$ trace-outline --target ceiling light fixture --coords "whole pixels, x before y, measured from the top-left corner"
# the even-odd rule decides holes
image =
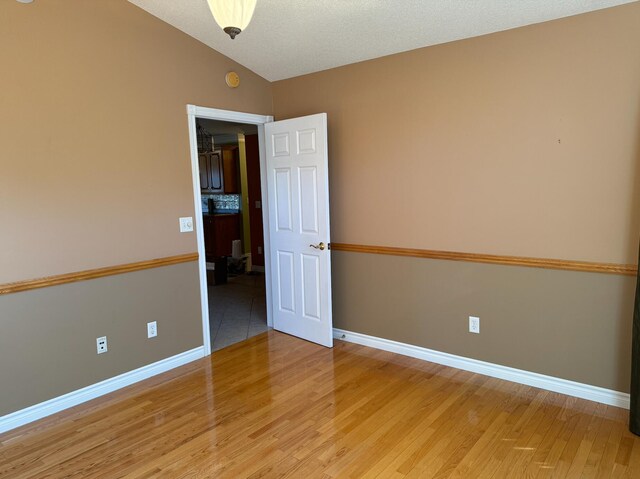
[[[233,39],[242,31],[247,27],[251,20],[256,4],[256,0],[207,0],[210,8],[215,20],[222,29]]]

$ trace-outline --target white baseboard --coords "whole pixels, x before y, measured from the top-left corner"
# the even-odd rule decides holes
[[[204,357],[204,345],[196,348],[142,367],[103,381],[29,407],[0,417],[0,433],[2,433],[96,398],[135,383]]]
[[[486,362],[385,339],[347,331],[339,329],[333,329],[334,338],[423,360],[514,382],[597,402],[622,408],[629,409],[630,403],[629,394],[586,384]]]

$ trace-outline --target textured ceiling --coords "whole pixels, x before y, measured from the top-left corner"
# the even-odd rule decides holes
[[[509,29],[632,2],[633,0],[258,0],[254,16],[246,30],[233,41],[217,26],[209,10],[206,0],[129,0],[129,1],[229,57],[270,81],[283,79],[422,47]]]

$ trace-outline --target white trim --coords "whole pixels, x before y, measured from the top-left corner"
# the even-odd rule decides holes
[[[196,133],[195,118],[192,114],[188,114],[188,127],[190,144],[192,180],[194,191],[194,204],[197,246],[198,254],[200,295],[201,303],[201,314],[203,337],[203,343],[204,353],[206,356],[210,355],[212,350],[210,334],[207,280],[207,272],[206,259],[204,245],[202,203],[200,191],[199,164],[197,149],[197,138]],[[188,109],[189,112],[191,107],[189,104]]]
[[[204,353],[207,357],[212,351],[210,336],[209,313],[206,266],[206,260],[204,244],[202,207],[197,146],[197,140],[195,122],[196,117],[215,120],[257,125],[259,141],[261,178],[265,169],[264,158],[264,124],[274,121],[272,116],[261,115],[202,107],[190,104],[186,106],[187,112],[190,143],[192,178],[194,201],[194,207],[199,269],[202,325],[204,349]],[[269,276],[265,274],[266,288],[267,324],[272,326],[272,317],[270,293],[271,288]],[[262,180],[262,195],[263,217],[268,210],[266,187],[266,176]],[[265,252],[268,245],[269,230],[268,223],[263,220],[265,241]],[[265,263],[267,258],[265,253]]]
[[[333,332],[334,338],[435,363],[514,382],[597,402],[622,408],[629,409],[630,403],[630,398],[629,394],[581,383],[500,365],[455,355],[381,338],[334,328]]]
[[[192,105],[187,105],[187,111],[188,115],[215,120],[239,123],[259,125],[273,121],[273,116],[263,115],[217,109]]]
[[[267,326],[273,329],[273,312],[272,289],[270,266],[270,231],[268,191],[267,184],[266,145],[264,124],[258,126],[258,135],[260,163],[261,187],[261,191],[262,201],[261,206],[263,218],[263,248],[265,280]],[[269,117],[272,119],[268,122],[273,122],[273,117]]]
[[[29,407],[0,417],[0,433],[2,433],[37,420],[117,390],[204,357],[204,348],[202,346],[156,362],[122,374],[114,377]]]

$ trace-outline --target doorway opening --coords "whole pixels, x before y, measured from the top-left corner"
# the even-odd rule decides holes
[[[205,355],[211,354],[213,347],[219,349],[272,326],[269,267],[269,241],[268,202],[264,169],[264,124],[273,121],[273,117],[187,105],[194,193],[195,222],[198,247],[203,337]]]
[[[333,345],[332,317],[327,128],[327,114],[323,113],[273,122],[273,117],[206,108],[187,105],[198,253],[204,350],[206,356],[211,354],[212,348],[209,308],[209,285],[205,246],[202,185],[213,185],[206,193],[213,193],[212,189],[224,190],[224,160],[224,148],[215,153],[215,139],[211,140],[204,156],[198,154],[198,127],[203,128],[196,120],[211,120],[257,126],[261,196],[259,207],[262,213],[263,231],[264,280],[266,323],[279,331],[329,347]],[[220,259],[214,254],[209,263],[216,283],[215,272],[231,265],[238,273],[251,262],[250,239],[244,242],[248,249],[243,253],[242,243],[231,242],[232,261]],[[207,211],[211,199],[214,216],[217,208],[214,198],[207,198]],[[205,164],[205,174],[201,179],[200,162]],[[261,273],[251,267],[250,272]],[[216,161],[218,166],[210,166]]]
[[[206,261],[210,338],[213,352],[267,331],[264,248],[258,131],[256,125],[228,122],[196,117],[196,126],[205,254]]]

